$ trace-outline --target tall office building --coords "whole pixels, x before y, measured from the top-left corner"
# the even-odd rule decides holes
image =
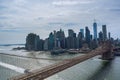
[[[75,32],[71,29],[68,30],[68,35],[69,37],[73,37],[74,33]]]
[[[68,32],[68,36],[66,41],[67,43],[67,48],[70,49],[77,48],[77,42],[76,33],[73,33],[75,32],[71,29],[69,29]]]
[[[56,31],[54,29],[54,49],[58,48],[57,47],[57,42]]]
[[[61,28],[58,32],[57,30],[56,36],[59,42],[57,43],[59,44],[61,48],[65,48],[65,35],[63,30]]]
[[[84,38],[84,29],[80,29],[80,31],[82,34],[82,38]]]
[[[99,33],[99,40],[100,42],[103,41],[103,34],[101,30]]]
[[[40,43],[40,39],[38,35],[36,35],[35,40],[35,50],[39,50],[40,46],[39,47]]]
[[[78,33],[77,42],[77,48],[81,48],[82,46],[83,39],[82,41],[83,38],[83,36],[82,32],[80,32]]]
[[[90,41],[91,39],[90,35],[90,31],[88,27],[85,27],[85,31],[87,31],[85,33],[86,37],[86,41],[88,45],[90,45]]]
[[[106,41],[107,39],[107,32],[106,25],[102,25],[103,36],[103,40]]]
[[[93,29],[94,35],[94,39],[97,40],[97,23],[95,21],[93,24]]]
[[[110,32],[108,33],[109,39],[110,41],[111,38],[111,33]]]
[[[39,39],[38,38],[36,34],[32,33],[28,34],[28,36],[26,38],[26,42],[25,46],[27,50],[35,50],[36,46],[37,43]]]
[[[48,43],[48,39],[47,37],[44,41],[44,46],[43,44],[44,50],[48,50],[48,46],[49,48]]]
[[[49,50],[52,50],[54,47],[54,34],[51,32],[49,35],[48,42],[48,46]]]

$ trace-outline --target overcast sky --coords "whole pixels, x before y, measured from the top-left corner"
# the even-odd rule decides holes
[[[39,35],[41,37],[39,38],[46,39],[44,38],[48,37],[49,33],[54,30],[58,30],[61,28],[65,31],[66,37],[68,32],[67,30],[69,29],[73,29],[76,33],[78,33],[80,28],[85,28],[83,27],[88,26],[91,31],[91,35],[93,31],[93,27],[92,27],[94,20],[95,19],[98,25],[98,31],[100,31],[103,24],[106,24],[108,32],[111,32],[113,38],[114,37],[115,38],[120,37],[120,0],[0,0],[0,44],[15,43],[25,43],[25,39],[28,33],[33,32]]]

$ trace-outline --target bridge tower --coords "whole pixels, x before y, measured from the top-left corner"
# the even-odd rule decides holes
[[[102,53],[102,59],[105,60],[111,60],[115,57],[114,56],[112,49],[112,45],[110,41],[108,41],[103,44],[104,46],[104,48],[105,46],[107,50],[108,48],[107,52]],[[103,47],[102,46],[102,48],[103,48]]]

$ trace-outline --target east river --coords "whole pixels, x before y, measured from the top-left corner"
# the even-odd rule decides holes
[[[62,60],[46,60],[40,59],[24,58],[15,56],[5,55],[3,54],[9,54],[20,55],[30,57],[49,59],[69,59],[77,56],[84,55],[82,54],[70,54],[66,53],[59,55],[54,56],[50,54],[50,52],[41,51],[37,52],[28,52],[24,50],[12,50],[12,48],[19,46],[21,45],[11,45],[7,46],[0,46],[0,53],[3,53],[1,54],[0,55],[0,80],[6,80],[14,76],[21,74],[23,74],[22,70],[19,68],[33,70],[42,68],[43,67],[60,61]],[[100,56],[96,56],[96,57],[90,59],[76,65],[72,67],[58,73],[44,80],[120,80],[120,57],[115,57],[115,59],[110,62],[99,59]],[[2,63],[5,63],[5,66],[2,66]],[[18,68],[16,70],[14,67],[14,66]],[[12,65],[13,67],[9,66]]]

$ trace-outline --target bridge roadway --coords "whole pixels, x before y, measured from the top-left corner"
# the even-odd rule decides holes
[[[54,75],[54,74],[66,69],[75,65],[86,60],[98,55],[101,55],[110,51],[111,49],[108,44],[104,44],[106,45],[103,45],[94,50],[93,50],[87,54],[80,56],[67,60],[61,61],[61,62],[50,65],[38,70],[31,71],[30,73],[26,73],[26,74],[19,75],[10,79],[11,80],[42,80],[50,76]]]

